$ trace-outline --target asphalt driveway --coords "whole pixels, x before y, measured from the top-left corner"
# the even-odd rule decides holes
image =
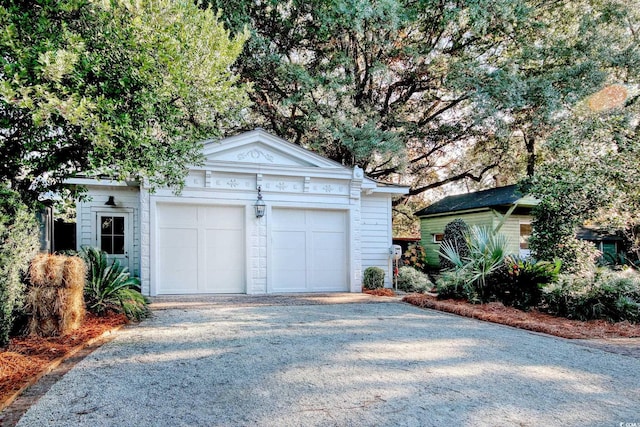
[[[155,311],[153,318],[122,330],[115,339],[88,356],[50,389],[23,417],[18,426],[226,426],[247,425],[270,426],[373,426],[512,425],[603,426],[640,425],[640,359],[580,346],[565,340],[422,309],[398,302],[371,303],[371,299],[347,303],[309,303],[295,298],[265,299],[260,303],[243,304],[231,299],[224,303],[180,306]]]

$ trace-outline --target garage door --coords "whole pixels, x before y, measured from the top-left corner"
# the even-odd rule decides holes
[[[271,291],[276,292],[311,292],[348,291],[347,228],[347,216],[345,211],[282,209],[273,208],[271,217],[272,257]]]
[[[244,221],[245,215],[243,207],[223,206],[208,206],[165,204],[157,204],[157,230],[156,234],[158,251],[156,260],[158,264],[156,281],[159,294],[218,293],[246,293],[244,274],[245,268],[245,243]]]

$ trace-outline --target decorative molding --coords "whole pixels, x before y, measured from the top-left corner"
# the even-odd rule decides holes
[[[359,200],[361,196],[361,192],[363,180],[364,176],[363,169],[355,165],[353,172],[349,190],[350,198],[354,201]]]
[[[207,170],[205,173],[205,187],[207,188],[211,188],[212,186],[212,172],[211,170]]]
[[[310,190],[310,184],[311,178],[307,176],[307,177],[304,178],[303,191],[304,193],[308,193]]]
[[[243,160],[247,159],[252,160],[259,160],[262,156],[267,162],[273,163],[274,159],[272,155],[256,148],[254,148],[246,152],[238,154],[237,157],[238,160]]]

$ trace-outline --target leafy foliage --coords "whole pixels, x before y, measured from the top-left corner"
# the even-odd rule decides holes
[[[88,275],[85,290],[85,297],[88,310],[101,316],[110,310],[123,313],[130,319],[140,319],[148,315],[147,299],[140,292],[140,286],[139,279],[130,276],[127,268],[120,265],[118,260],[109,261],[106,253],[96,248],[89,247],[83,248],[82,255],[88,266]]]
[[[417,243],[409,245],[409,246],[402,256],[402,261],[405,266],[413,267],[418,270],[423,271],[426,266],[426,253],[424,247]]]
[[[439,299],[464,299],[470,302],[476,303],[481,301],[479,294],[473,282],[469,280],[469,275],[464,269],[454,269],[443,271],[436,282],[436,289]]]
[[[8,342],[10,332],[12,328],[16,311],[22,307],[24,296],[25,286],[22,279],[28,268],[30,260],[36,255],[39,247],[38,228],[35,218],[28,207],[21,203],[19,196],[12,191],[0,186],[0,347]]]
[[[369,267],[364,270],[363,283],[363,288],[371,290],[380,289],[384,287],[384,278],[385,274],[384,270],[378,267]]]
[[[523,167],[532,170],[539,157],[537,146],[580,98],[602,87],[611,69],[622,70],[636,58],[623,44],[634,40],[625,27],[635,6],[605,0],[579,0],[568,2],[517,0],[465,1],[444,5],[441,1],[369,0],[255,1],[245,0],[208,0],[208,4],[221,9],[228,27],[241,32],[246,26],[253,34],[236,66],[243,78],[253,83],[251,122],[272,130],[279,135],[347,165],[359,164],[374,178],[390,179],[400,173],[414,195],[460,180],[483,182],[489,172],[520,176]],[[526,153],[524,161],[513,153]]]
[[[629,256],[636,260],[640,259],[640,240],[637,233],[640,222],[640,176],[632,171],[640,170],[640,130],[637,117],[640,117],[639,94],[629,98],[624,106],[605,111],[591,111],[585,106],[581,115],[561,128],[546,142],[551,156],[540,166],[540,172],[529,183],[528,191],[541,201],[534,211],[533,233],[530,240],[530,245],[536,257],[542,259],[551,259],[555,257],[562,259],[564,271],[574,273],[588,273],[593,270],[594,262],[598,255],[593,248],[574,239],[577,227],[588,221],[610,229],[620,229],[626,235],[631,249]]]
[[[590,277],[571,275],[561,275],[557,283],[549,285],[543,289],[543,308],[553,314],[581,320],[604,319],[614,322],[627,320],[636,323],[640,322],[640,274],[635,270],[613,271],[606,269],[600,269],[596,274]]]
[[[34,2],[6,1],[0,7],[0,119],[0,149],[4,155],[0,167],[0,182],[6,181],[26,199],[36,199],[39,193],[61,188],[62,180],[79,172],[98,175],[109,175],[119,179],[146,178],[153,185],[167,185],[181,188],[186,164],[200,162],[199,142],[205,137],[218,136],[227,125],[236,121],[241,109],[247,105],[245,89],[229,69],[242,49],[247,34],[241,33],[231,40],[214,11],[200,9],[193,2],[164,0],[131,2],[119,1],[56,1],[39,0]]]
[[[434,286],[429,280],[427,275],[415,268],[408,266],[403,266],[398,269],[397,284],[398,289],[408,292],[416,292],[423,293],[429,291]]]
[[[556,281],[561,269],[561,261],[557,260],[553,262],[545,261],[537,261],[531,258],[522,258],[514,256],[506,256],[504,265],[491,280],[493,291],[497,300],[507,305],[514,306],[520,309],[528,309],[539,305],[542,297],[542,287],[548,284]]]
[[[454,246],[448,242],[442,242],[440,254],[454,265],[454,269],[459,270],[466,279],[467,284],[474,289],[476,296],[473,300],[486,301],[492,296],[492,289],[488,286],[488,280],[502,265],[507,254],[508,240],[507,236],[501,233],[496,233],[487,227],[472,226],[465,235],[465,239],[469,252],[467,256],[462,256]]]
[[[466,237],[469,231],[469,227],[464,220],[459,218],[450,222],[445,226],[442,245],[447,245],[453,247],[460,258],[466,258],[469,254],[469,250]],[[440,269],[450,269],[455,267],[455,264],[441,254],[440,255]]]

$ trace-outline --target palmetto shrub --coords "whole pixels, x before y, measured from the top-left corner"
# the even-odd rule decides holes
[[[363,285],[364,288],[370,290],[379,289],[384,287],[384,278],[385,274],[384,270],[378,267],[369,267],[364,270]]]
[[[130,319],[140,319],[148,315],[148,301],[140,292],[140,284],[139,279],[131,276],[127,268],[121,265],[117,260],[109,261],[106,253],[96,248],[88,247],[83,249],[82,254],[88,266],[88,271],[85,289],[85,299],[88,310],[98,315],[103,315],[110,311],[123,313]]]
[[[448,242],[442,242],[440,255],[454,266],[452,270],[457,270],[456,280],[464,280],[468,295],[472,296],[469,301],[482,302],[489,300],[493,295],[493,291],[489,285],[489,280],[492,274],[496,273],[503,264],[507,251],[509,241],[505,234],[493,232],[489,227],[472,226],[464,235],[468,254],[461,254],[457,247]],[[441,283],[442,287],[447,283]]]

